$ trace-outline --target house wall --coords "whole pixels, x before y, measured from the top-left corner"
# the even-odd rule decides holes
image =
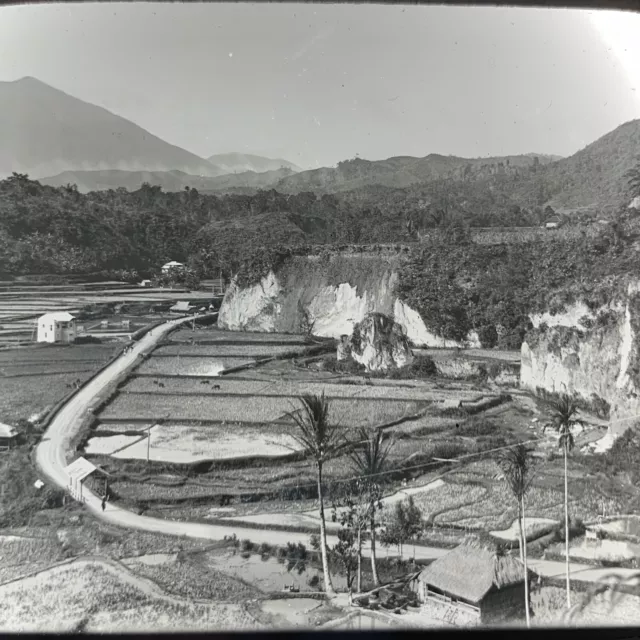
[[[37,342],[46,342],[50,343],[61,342],[66,343],[71,342],[76,338],[77,334],[76,322],[75,320],[64,323],[51,319],[38,320]]]
[[[515,620],[524,620],[525,616],[524,597],[525,599],[524,581],[523,583],[502,589],[490,591],[481,602],[481,620],[482,624],[495,624],[507,622]]]

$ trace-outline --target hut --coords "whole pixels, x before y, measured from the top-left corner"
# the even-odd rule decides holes
[[[8,424],[0,423],[0,451],[5,451],[11,449],[17,443],[17,439],[18,433],[14,427]]]
[[[91,491],[100,497],[106,496],[108,489],[108,482],[109,474],[105,471],[92,463],[84,457],[80,457],[66,467],[65,471],[68,477],[68,488],[72,496],[78,501],[83,502],[83,489],[85,486]]]
[[[499,545],[487,540],[468,540],[449,553],[433,562],[418,575],[416,588],[418,599],[426,613],[449,624],[464,626],[474,626],[480,624],[496,624],[524,620],[525,610],[524,566],[519,558],[505,554]]]

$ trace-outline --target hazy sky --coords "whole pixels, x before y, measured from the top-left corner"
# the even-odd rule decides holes
[[[29,75],[127,118],[165,140],[205,157],[218,152],[240,151],[282,157],[306,167],[326,166],[356,155],[370,159],[433,153],[475,156],[536,152],[569,155],[624,122],[640,116],[640,17],[636,15],[541,9],[358,5],[105,3],[0,7],[0,80],[14,80]]]

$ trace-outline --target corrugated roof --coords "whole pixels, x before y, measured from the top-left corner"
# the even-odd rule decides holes
[[[162,268],[166,268],[174,266],[184,266],[183,263],[182,263],[175,261],[171,261],[165,264],[164,264]]]
[[[76,318],[68,312],[51,312],[44,314],[39,318],[41,319],[45,318],[54,320],[63,321],[70,321]]]
[[[494,586],[499,589],[524,581],[524,566],[518,558],[499,554],[496,546],[489,543],[477,541],[466,541],[446,555],[436,560],[422,571],[419,577],[420,581],[452,596],[460,598],[472,603],[479,603]]]
[[[180,301],[171,307],[171,310],[182,310],[186,311],[190,310],[191,306],[191,303],[187,301]]]
[[[16,429],[12,426],[4,423],[0,423],[0,437],[4,438],[8,438],[15,437],[17,433]]]
[[[70,478],[76,480],[81,481],[93,473],[98,468],[82,456],[65,468],[65,471]]]

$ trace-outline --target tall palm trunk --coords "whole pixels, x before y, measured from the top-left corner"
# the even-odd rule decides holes
[[[362,568],[361,564],[362,556],[362,537],[361,535],[362,531],[362,527],[360,525],[357,530],[357,554],[358,552],[357,561],[357,592],[362,594],[361,584]]]
[[[524,563],[524,548],[525,544],[524,525],[524,516],[522,503],[518,503],[518,514],[519,536],[520,547],[519,551],[520,555],[520,560]]]
[[[380,583],[377,569],[376,558],[376,541],[375,520],[375,516],[373,513],[370,520],[371,534],[371,565],[374,584],[375,586],[379,586]]]
[[[521,501],[521,511],[522,515],[521,526],[522,538],[523,542],[522,549],[523,560],[525,576],[525,612],[527,628],[530,628],[530,618],[529,595],[529,579],[527,555],[526,526],[524,502],[524,495]]]
[[[321,539],[320,541],[322,561],[325,590],[326,595],[335,595],[335,593],[331,580],[328,563],[327,548],[326,532],[323,495],[322,490],[322,463],[317,463],[317,476],[320,522]]]
[[[567,602],[567,608],[571,609],[570,571],[570,561],[569,554],[570,540],[569,523],[568,500],[568,487],[567,464],[567,448],[565,444],[563,448],[564,456],[564,496],[565,518],[565,543],[566,565],[566,580]]]

